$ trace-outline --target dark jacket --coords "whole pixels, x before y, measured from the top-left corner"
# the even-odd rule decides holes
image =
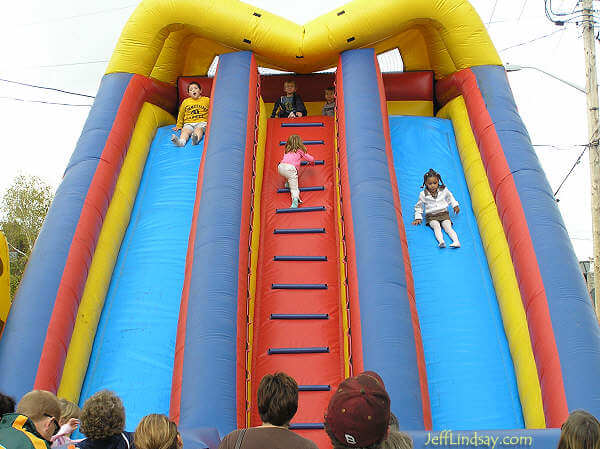
[[[291,112],[301,112],[303,117],[307,116],[307,111],[305,106],[300,96],[296,93],[294,93],[292,98],[291,105],[291,109],[286,109],[283,96],[278,99],[275,104],[270,118],[274,118],[276,115],[280,118],[287,118]]]
[[[0,422],[0,444],[8,449],[49,449],[50,445],[37,431],[33,422],[24,415],[13,413],[2,415]]]
[[[87,438],[77,443],[68,446],[69,448],[90,449],[134,449],[133,438],[133,433],[129,432],[124,432],[105,439],[93,439]]]

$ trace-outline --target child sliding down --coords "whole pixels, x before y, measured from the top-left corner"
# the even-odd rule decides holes
[[[451,206],[457,215],[459,212],[459,204],[443,183],[440,174],[431,169],[424,174],[422,187],[426,187],[420,192],[418,201],[415,206],[415,213],[413,225],[420,225],[422,221],[423,212],[425,212],[426,225],[433,229],[439,248],[444,248],[446,247],[441,229],[442,227],[450,237],[452,241],[450,248],[459,248],[460,244],[457,234],[453,229],[448,210],[448,206]]]
[[[310,163],[314,162],[314,157],[306,153],[306,149],[301,139],[298,135],[294,134],[289,136],[285,146],[284,154],[283,158],[278,166],[278,173],[286,179],[286,187],[289,187],[292,200],[291,208],[297,208],[299,202],[302,203],[299,197],[298,178],[298,172],[302,159],[306,160]]]

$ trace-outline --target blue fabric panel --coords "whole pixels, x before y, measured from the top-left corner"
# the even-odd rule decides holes
[[[465,431],[447,430],[439,432],[407,431],[413,440],[415,449],[429,449],[433,447],[450,447],[454,449],[471,449],[479,447],[490,449],[499,449],[507,447],[534,449],[555,449],[558,445],[560,434],[560,429],[528,429],[524,430],[481,430]]]
[[[600,331],[578,263],[552,192],[535,153],[524,125],[520,118],[503,68],[495,66],[483,66],[472,68],[500,140],[521,201],[532,240],[547,297],[553,329],[560,359],[568,409],[585,409],[596,416],[600,415],[600,391],[597,386],[600,375]]]
[[[125,90],[131,78],[132,74],[111,74],[104,77],[69,166],[59,187],[31,255],[23,278],[10,312],[10,316],[0,343],[0,364],[2,371],[0,378],[0,391],[17,399],[32,389],[55,300],[72,240],[90,184]],[[37,145],[46,145],[42,142]]]
[[[134,430],[142,416],[151,413],[163,413],[168,415],[179,309],[183,284],[189,234],[192,220],[198,171],[203,149],[203,141],[197,146],[191,145],[191,139],[184,148],[176,148],[170,140],[172,125],[158,129],[147,159],[127,230],[124,237],[113,273],[100,320],[80,398],[81,406],[90,395],[104,388],[115,391],[125,403],[127,429]]]
[[[365,370],[374,370],[380,374],[392,399],[393,408],[403,429],[424,429],[424,424],[414,334],[407,292],[405,269],[388,165],[374,56],[373,49],[344,51],[341,57],[345,116],[346,148],[357,266],[364,365]]]
[[[512,429],[524,427],[522,414],[513,366],[495,293],[466,184],[451,122],[447,120],[422,117],[393,117],[389,120],[394,159],[394,164],[406,230],[424,348],[434,430],[451,429]],[[449,212],[462,247],[458,249],[439,249],[432,230],[425,225],[413,226],[414,210],[423,180],[423,175],[431,167],[441,174],[443,180],[460,204],[460,213]],[[452,240],[444,233],[447,245]]]
[[[180,428],[216,427],[222,436],[236,428],[236,375],[243,375],[236,372],[238,281],[242,189],[244,172],[251,52],[221,54],[216,81],[209,138],[206,150],[201,196],[197,223],[187,317],[183,369]]]

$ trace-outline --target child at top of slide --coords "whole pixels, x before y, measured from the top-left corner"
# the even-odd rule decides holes
[[[181,130],[181,135],[179,138],[175,133],[171,137],[171,141],[176,145],[180,147],[185,146],[190,135],[192,136],[192,142],[195,146],[201,140],[207,126],[208,113],[209,109],[209,97],[201,96],[202,88],[197,82],[191,82],[188,87],[188,91],[189,97],[183,100],[180,107],[177,122],[173,129],[175,131]]]
[[[322,115],[334,117],[335,115],[336,102],[335,99],[335,91],[334,87],[329,87],[325,89],[324,94],[326,102],[322,109]]]
[[[457,215],[459,212],[459,204],[444,184],[440,174],[430,168],[423,176],[423,185],[424,189],[420,192],[418,201],[415,206],[415,212],[413,225],[421,225],[423,213],[425,212],[426,225],[433,229],[439,248],[445,248],[445,244],[441,228],[452,238],[451,248],[459,248],[460,244],[457,234],[453,229],[448,210],[448,206],[451,206]]]
[[[314,162],[314,157],[307,153],[301,138],[295,134],[291,134],[288,139],[285,146],[284,155],[278,167],[278,173],[286,179],[286,183],[289,187],[292,200],[291,208],[297,208],[299,202],[302,203],[299,197],[298,178],[298,171],[302,159],[306,160],[310,163]]]
[[[285,95],[281,96],[275,103],[271,116],[271,118],[277,117],[282,118],[289,118],[302,117],[307,115],[307,111],[303,102],[299,95],[296,92],[296,84],[294,80],[288,80],[284,82],[284,89]]]

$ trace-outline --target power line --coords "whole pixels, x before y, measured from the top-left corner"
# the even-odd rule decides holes
[[[137,6],[137,4],[131,4],[122,7],[107,9],[94,12],[86,13],[70,16],[60,17],[42,21],[33,22],[22,24],[17,24],[14,26],[21,27],[39,25],[43,25],[43,24],[72,19],[103,14],[115,11],[126,9]]]
[[[30,100],[12,97],[4,96],[0,96],[0,99],[4,99],[9,100],[25,102],[38,103],[46,104],[51,105],[72,106],[75,107],[90,107],[93,105],[89,104],[71,104],[67,103],[51,102],[39,100]]]
[[[490,18],[488,21],[488,24],[489,26],[495,13],[496,5],[497,7],[498,0],[495,0],[495,2],[491,13]]]
[[[525,9],[528,0],[524,0],[522,8],[517,20],[517,23],[519,23]]]
[[[554,31],[548,34],[537,37],[528,41],[522,42],[518,44],[512,45],[503,49],[499,50],[501,52],[510,49],[529,44],[548,37],[565,30],[567,28],[561,28],[559,29]]]
[[[30,87],[48,90],[55,91],[67,94],[85,97],[90,98],[95,98],[95,96],[68,91],[56,88],[49,87],[36,85],[5,79],[0,78],[0,81],[3,82],[20,85]]]
[[[556,197],[558,193],[564,184],[567,179],[571,174],[577,165],[580,163],[581,159],[585,153],[585,152],[589,147],[589,145],[586,145],[582,152],[580,154],[575,162],[569,171],[565,176],[555,192],[554,193],[554,197]]]
[[[95,60],[93,61],[89,61],[70,63],[64,63],[47,65],[29,66],[25,67],[26,69],[41,68],[47,68],[64,67],[68,66],[85,65],[90,64],[105,63],[110,61],[108,60]]]

